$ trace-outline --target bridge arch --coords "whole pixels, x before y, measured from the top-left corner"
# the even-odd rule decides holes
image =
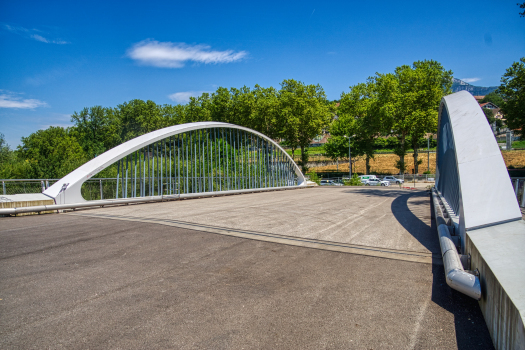
[[[462,250],[464,247],[466,232],[485,227],[522,219],[521,214],[503,158],[492,131],[481,108],[473,96],[468,91],[462,91],[444,97],[440,103],[438,126],[438,138],[436,176],[436,188],[440,196],[444,201],[451,218],[461,237]]]
[[[117,168],[116,189],[116,198],[132,198],[190,193],[206,193],[235,191],[239,190],[306,186],[305,177],[293,160],[276,142],[259,132],[237,125],[219,122],[198,122],[172,126],[154,131],[137,137],[111,149],[86,163],[64,177],[43,192],[47,196],[53,198],[56,204],[68,204],[86,202],[81,193],[82,185],[99,172],[115,164]]]

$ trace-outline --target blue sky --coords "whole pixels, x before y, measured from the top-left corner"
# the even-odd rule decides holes
[[[525,55],[525,18],[519,18],[517,0],[479,1],[337,1],[327,2],[305,1],[226,2],[132,1],[41,1],[5,0],[0,3],[0,129],[11,146],[17,147],[21,137],[51,125],[70,126],[70,114],[85,107],[97,105],[112,107],[132,99],[152,100],[160,104],[184,102],[187,96],[205,91],[214,91],[217,87],[268,86],[278,87],[282,80],[291,78],[323,86],[329,99],[336,99],[351,86],[378,72],[392,72],[396,66],[426,59],[438,60],[457,77],[481,86],[499,85],[500,77],[512,63]]]

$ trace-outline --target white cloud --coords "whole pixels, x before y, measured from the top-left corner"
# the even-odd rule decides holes
[[[45,43],[62,44],[69,44],[69,42],[59,39],[49,39],[43,36],[43,32],[37,29],[29,29],[22,27],[17,27],[4,24],[3,27],[10,32],[14,33],[23,37],[35,40],[41,42]],[[35,34],[35,32],[39,33],[41,34]]]
[[[471,83],[481,80],[481,78],[473,77],[475,78],[463,78],[459,80],[461,80],[467,83]]]
[[[236,52],[232,50],[221,51],[211,50],[210,46],[204,45],[188,45],[184,43],[160,42],[152,40],[144,40],[134,45],[128,50],[127,55],[131,58],[145,65],[168,68],[180,68],[184,66],[185,62],[190,61],[207,64],[212,63],[228,63],[238,61],[247,56],[247,51],[242,51]]]
[[[199,96],[206,92],[211,93],[208,91],[189,91],[185,92],[179,92],[172,94],[167,97],[176,102],[180,104],[184,104],[189,102],[191,96],[192,97],[199,97]]]
[[[48,106],[45,102],[35,99],[23,99],[16,97],[11,94],[0,94],[0,108],[28,109],[35,109],[33,108]]]
[[[32,38],[38,41],[45,42],[45,43],[49,43],[49,41],[45,38],[37,34],[34,34],[30,36]]]

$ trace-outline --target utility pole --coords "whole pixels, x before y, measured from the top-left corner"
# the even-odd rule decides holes
[[[349,142],[348,146],[349,152],[349,179],[353,178],[352,177],[352,168],[351,151],[351,136],[344,135],[345,138],[348,138]]]
[[[427,172],[429,172],[429,151],[430,135],[427,139]]]

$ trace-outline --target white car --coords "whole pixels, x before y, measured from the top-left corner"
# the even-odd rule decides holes
[[[393,176],[385,176],[383,179],[383,181],[393,182],[397,184],[403,184],[404,182],[404,180],[403,179],[399,179]]]
[[[365,186],[389,186],[390,184],[390,182],[388,181],[384,181],[377,178],[372,178],[374,179],[368,179],[368,180],[365,184]]]
[[[359,177],[362,183],[366,185],[366,183],[370,180],[380,180],[375,176],[377,175],[361,175]]]

